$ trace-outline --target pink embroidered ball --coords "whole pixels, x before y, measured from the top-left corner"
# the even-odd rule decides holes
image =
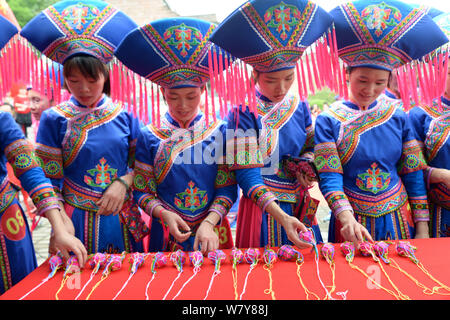
[[[343,254],[345,255],[345,259],[350,263],[353,261],[355,253],[355,248],[353,243],[348,241],[341,243],[340,247]]]
[[[261,255],[259,249],[255,248],[247,248],[244,254],[244,259],[247,263],[251,264],[255,263],[259,259]]]
[[[232,263],[234,266],[242,262],[244,258],[244,254],[241,249],[235,248],[234,247],[231,251],[230,255],[230,259]]]

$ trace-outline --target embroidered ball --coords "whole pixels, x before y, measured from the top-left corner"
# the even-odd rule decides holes
[[[165,265],[166,265],[168,260],[166,255],[162,252],[157,252],[153,257],[153,261],[152,265],[157,268],[161,267]]]
[[[255,248],[249,248],[245,250],[244,257],[245,262],[252,264],[257,262],[261,255],[259,249]]]
[[[373,248],[377,256],[381,258],[385,263],[389,264],[390,262],[390,260],[386,257],[388,256],[388,252],[389,244],[383,241],[377,241],[373,246]]]
[[[308,231],[300,231],[299,233],[299,237],[301,241],[311,244],[315,245],[316,243],[314,237],[314,235],[311,229],[306,230]]]
[[[61,256],[57,254],[58,255],[53,255],[49,260],[49,264],[51,271],[55,270],[62,266],[64,264],[63,260]]]
[[[244,254],[241,249],[235,248],[234,247],[231,251],[230,255],[230,259],[233,265],[234,265],[238,264],[242,262],[244,258]]]
[[[103,253],[96,253],[92,255],[88,261],[88,266],[92,269],[94,269],[98,264],[100,267],[104,267],[106,263],[107,259],[107,255]]]
[[[263,259],[266,265],[273,265],[277,260],[277,253],[272,249],[265,249],[263,255]]]
[[[72,274],[80,271],[80,266],[77,258],[75,257],[77,256],[70,256],[66,263],[64,276],[66,276],[68,274]]]
[[[345,256],[345,259],[350,263],[353,261],[355,253],[355,248],[353,243],[348,241],[344,241],[346,242],[341,243],[340,247],[342,252]]]
[[[407,241],[399,241],[396,246],[396,250],[399,255],[402,256],[409,258],[410,260],[416,264],[419,262],[417,258],[415,256],[415,254],[414,254],[417,248],[413,246]]]
[[[328,263],[334,263],[334,259],[335,249],[333,245],[329,243],[326,243],[321,247],[320,252],[321,250],[321,255],[326,259]]]
[[[208,253],[208,257],[211,261],[217,265],[218,263],[220,264],[224,261],[226,260],[226,255],[222,250],[218,249]]]
[[[131,255],[132,266],[131,267],[131,273],[135,273],[139,267],[140,267],[144,264],[145,258],[145,254],[137,252],[136,252]]]
[[[203,264],[204,260],[203,254],[199,251],[189,252],[189,257],[191,265],[195,267],[199,267]]]
[[[113,271],[120,270],[122,266],[123,258],[124,260],[124,255],[120,254],[112,254],[109,258],[109,262],[108,262],[110,270]]]

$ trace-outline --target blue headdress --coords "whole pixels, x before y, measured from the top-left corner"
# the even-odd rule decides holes
[[[93,56],[106,63],[112,60],[115,49],[124,36],[138,25],[126,15],[104,1],[88,0],[68,0],[59,2],[47,8],[31,20],[22,30],[20,34],[47,57],[61,64],[74,55],[85,54]]]
[[[397,72],[400,91],[405,108],[407,109],[411,99],[418,103],[417,84],[419,78],[425,85],[425,77],[422,81],[421,74],[425,71],[431,79],[439,79],[441,71],[439,67],[423,64],[419,66],[418,61],[426,60],[429,54],[446,43],[448,39],[428,13],[430,12],[429,8],[423,7],[414,7],[402,2],[394,0],[359,0],[342,4],[330,11],[334,21],[337,40],[338,55],[349,67],[368,67]],[[426,94],[434,96],[437,92],[431,94],[430,90],[425,90]],[[428,68],[422,72],[422,68]],[[419,77],[415,76],[417,71]]]

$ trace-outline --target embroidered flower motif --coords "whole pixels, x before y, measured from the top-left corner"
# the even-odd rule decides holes
[[[84,182],[88,185],[94,187],[99,187],[105,189],[110,185],[113,179],[117,177],[117,169],[112,168],[107,164],[107,160],[102,157],[99,161],[95,168],[88,170],[89,176],[87,175],[84,176]]]
[[[177,207],[182,210],[187,210],[193,212],[199,210],[203,208],[207,205],[208,201],[208,196],[205,190],[198,190],[200,189],[194,185],[196,184],[192,181],[190,181],[187,187],[184,192],[178,193],[176,195],[174,202]]]
[[[203,37],[201,33],[198,29],[191,27],[187,26],[183,23],[180,25],[171,27],[166,30],[163,35],[165,40],[169,40],[167,42],[168,45],[173,46],[180,52],[181,56],[185,57],[188,55],[188,51],[192,49],[194,45],[195,46],[201,44]]]
[[[275,28],[278,33],[279,33],[282,40],[286,40],[288,36],[287,32],[291,32],[291,27],[294,27],[299,22],[301,14],[300,10],[296,6],[288,5],[283,2],[282,1],[279,5],[269,8],[266,12],[264,16],[264,20],[268,27]]]
[[[389,186],[390,182],[390,173],[384,172],[378,168],[378,164],[374,162],[368,170],[364,173],[358,174],[358,178],[356,180],[356,184],[361,190],[369,192],[376,194],[384,190]]]
[[[365,22],[367,27],[372,30],[375,29],[376,36],[380,37],[385,29],[389,26],[394,26],[398,24],[402,19],[402,15],[400,11],[396,8],[388,5],[384,2],[374,5],[370,5],[365,8],[361,13],[361,17]]]
[[[77,31],[82,31],[85,27],[85,25],[89,23],[96,18],[100,11],[97,7],[90,5],[78,3],[79,4],[69,6],[62,11],[61,16],[67,21],[72,23],[73,28],[79,30]]]

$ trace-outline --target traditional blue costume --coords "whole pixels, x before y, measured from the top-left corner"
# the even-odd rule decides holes
[[[315,161],[321,176],[320,188],[333,213],[330,223],[329,242],[341,242],[340,224],[336,217],[342,210],[349,210],[353,212],[357,221],[367,228],[374,240],[412,238],[415,234],[415,222],[428,221],[429,216],[425,186],[423,180],[424,159],[418,142],[415,138],[409,121],[405,112],[401,110],[399,101],[391,99],[382,94],[365,110],[361,110],[359,106],[349,101],[337,101],[331,105],[329,111],[320,114],[316,120],[315,139]],[[395,68],[425,55],[443,43],[442,33],[423,9],[414,9],[399,1],[370,1],[363,0],[341,5],[330,12],[335,23],[339,57],[350,67],[368,67],[391,71]]]
[[[87,107],[79,103],[73,96],[69,100],[43,112],[36,140],[36,153],[46,174],[51,180],[56,192],[64,203],[66,212],[73,222],[76,236],[84,243],[88,253],[102,252],[143,251],[142,239],[148,232],[140,215],[137,205],[133,203],[130,193],[119,215],[97,215],[98,207],[96,203],[115,178],[120,177],[130,172],[133,167],[136,142],[139,131],[139,121],[125,111],[121,104],[115,104],[108,96],[104,95],[94,107]],[[38,15],[25,26],[20,34],[26,38],[38,49],[51,59],[62,64],[70,57],[81,54],[93,56],[107,64],[112,58],[114,50],[124,36],[136,27],[135,23],[123,13],[104,2],[87,0],[85,1],[62,1],[51,6]]]
[[[314,134],[311,117],[307,103],[288,93],[281,103],[274,103],[257,91],[257,115],[244,106],[236,107],[230,113],[228,119],[228,129],[233,130],[237,129],[245,133],[241,136],[237,134],[227,141],[227,152],[230,169],[236,173],[236,177],[244,195],[240,200],[237,226],[236,243],[237,247],[267,246],[279,246],[290,243],[283,228],[265,209],[270,202],[277,201],[282,210],[288,214],[296,216],[305,224],[314,229],[316,239],[319,243],[322,239],[315,217],[315,210],[306,210],[306,215],[300,217],[299,206],[314,205],[314,202],[304,203],[304,192],[295,178],[288,177],[281,166],[283,156],[303,156],[313,158],[313,140]],[[300,0],[270,1],[254,0],[245,3],[224,20],[211,36],[211,41],[253,67],[257,72],[273,72],[294,68],[306,48],[323,35],[331,25],[331,18],[324,10],[310,1]]]
[[[24,189],[28,192],[36,207],[39,215],[43,215],[48,209],[59,208],[59,204],[50,182],[45,176],[35,157],[32,144],[26,138],[10,114],[5,112],[0,112],[0,148],[1,152],[0,161],[0,270],[1,274],[0,289],[0,295],[21,280],[37,267],[36,257],[27,220],[18,200],[18,189],[11,184],[8,178],[6,163],[9,162],[14,170],[14,174],[18,177]],[[13,35],[17,34],[17,29],[8,21],[0,16],[0,49],[4,46]]]
[[[237,197],[237,187],[234,177],[223,163],[226,123],[222,121],[205,121],[205,115],[200,111],[184,128],[168,111],[164,116],[159,127],[154,122],[141,129],[136,148],[135,181],[135,197],[141,208],[151,216],[154,208],[160,205],[182,217],[194,231],[191,237],[182,243],[177,243],[172,236],[167,234],[163,222],[158,218],[153,218],[151,225],[149,251],[174,250],[180,247],[184,250],[193,250],[196,229],[212,210],[222,217],[221,225],[216,227],[221,248],[231,248],[233,243],[227,219],[224,219]],[[159,19],[128,34],[116,51],[116,56],[129,68],[166,89],[192,87],[203,87],[209,79],[208,52],[213,47],[207,39],[216,26],[208,22],[196,19],[183,18]]]
[[[420,105],[411,109],[409,115],[417,138],[421,143],[424,155],[427,161],[428,166],[424,173],[424,177],[426,182],[428,193],[428,199],[430,207],[430,233],[432,237],[450,237],[450,190],[442,183],[429,183],[429,176],[433,168],[441,168],[450,170],[450,100],[448,94],[441,97],[441,106],[436,101],[431,105]],[[442,14],[434,18],[434,20],[446,34],[450,38],[450,14]]]

